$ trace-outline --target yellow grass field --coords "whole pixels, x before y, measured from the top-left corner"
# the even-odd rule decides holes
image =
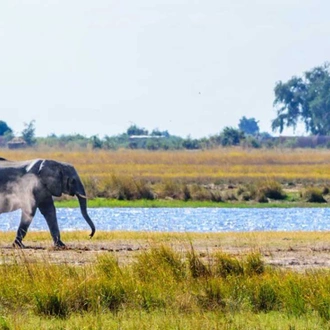
[[[262,150],[234,148],[224,148],[208,151],[161,151],[157,152],[129,150],[109,151],[81,151],[77,152],[63,151],[52,152],[29,149],[16,151],[4,149],[0,150],[0,156],[12,160],[24,160],[38,158],[45,158],[72,163],[76,167],[82,178],[92,177],[100,179],[113,175],[122,176],[130,176],[136,178],[144,178],[148,180],[158,181],[168,179],[182,180],[188,182],[206,183],[227,182],[242,182],[267,178],[285,181],[295,181],[326,182],[330,181],[330,151],[323,149],[300,149],[296,150],[286,149]]]

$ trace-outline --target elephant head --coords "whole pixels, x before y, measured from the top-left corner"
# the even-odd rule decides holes
[[[53,196],[59,197],[63,194],[67,194],[73,196],[77,196],[79,203],[81,212],[84,218],[91,228],[92,231],[89,237],[93,237],[95,230],[95,226],[93,222],[89,216],[87,212],[87,202],[85,190],[80,178],[75,169],[72,165],[65,163],[55,161],[51,160],[44,160],[38,162],[37,170],[36,174],[40,177],[40,181],[49,192]]]

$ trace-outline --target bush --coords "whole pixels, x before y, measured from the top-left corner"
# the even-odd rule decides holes
[[[327,203],[327,202],[324,198],[320,189],[313,187],[312,187],[305,189],[305,191],[303,192],[303,196],[306,200],[307,202],[316,203]]]
[[[158,194],[160,198],[165,198],[167,197],[175,199],[183,199],[182,185],[178,182],[174,180],[170,179],[166,179],[165,181],[164,179],[164,183],[160,184],[160,190]]]
[[[268,202],[268,198],[271,199],[278,200],[282,200],[286,198],[286,195],[283,191],[281,184],[274,180],[270,180],[268,179],[264,181],[261,181],[251,188],[251,195],[259,202]]]

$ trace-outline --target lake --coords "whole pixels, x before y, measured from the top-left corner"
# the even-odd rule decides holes
[[[113,231],[111,230],[132,231],[188,232],[215,232],[238,231],[324,231],[330,229],[330,208],[92,208],[87,211],[95,224],[97,230]],[[65,231],[82,230],[89,230],[89,227],[81,215],[79,208],[58,208],[57,213],[60,229]],[[20,221],[20,211],[0,215],[0,231],[16,231]],[[35,231],[48,230],[47,224],[41,214],[37,213],[29,229]]]

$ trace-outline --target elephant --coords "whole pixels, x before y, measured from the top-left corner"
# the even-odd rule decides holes
[[[15,247],[24,248],[22,241],[26,235],[29,227],[37,209],[41,212],[45,219],[49,228],[55,247],[61,248],[65,248],[65,244],[61,240],[53,198],[53,196],[59,197],[63,194],[74,196],[75,195],[78,199],[82,215],[92,230],[90,236],[93,237],[95,230],[95,226],[87,212],[87,200],[84,187],[75,169],[71,164],[45,159],[37,159],[26,161],[11,161],[1,158],[0,163],[0,214],[9,212],[21,209],[21,219],[13,245]]]

